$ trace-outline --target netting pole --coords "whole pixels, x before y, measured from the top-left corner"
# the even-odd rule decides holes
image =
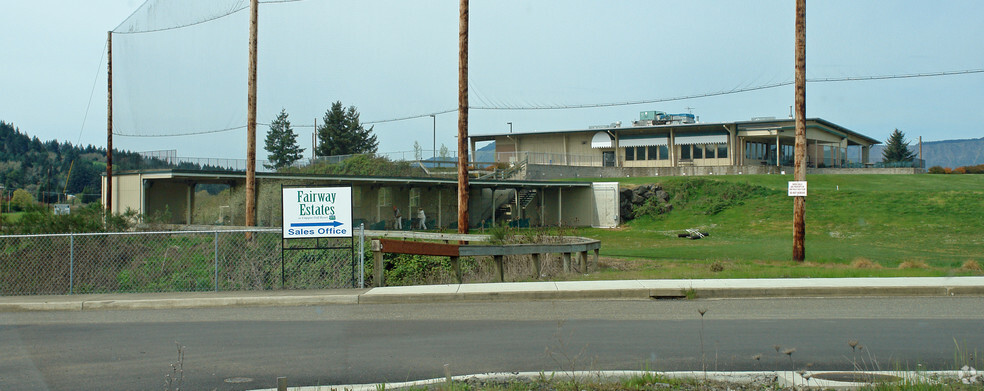
[[[794,181],[806,181],[806,123],[806,47],[805,26],[806,0],[796,0],[795,28],[796,32],[795,45],[795,156]],[[805,197],[797,195],[794,199],[794,227],[793,260],[801,262],[805,260]]]
[[[106,158],[107,160],[106,175],[105,199],[106,203],[105,207],[107,213],[112,213],[112,207],[113,190],[112,181],[112,153],[113,147],[112,140],[113,121],[112,82],[112,31],[108,31],[108,41],[107,45],[108,51],[107,55],[108,59],[107,66],[108,71],[107,86],[107,143]]]
[[[458,233],[467,235],[469,228],[468,204],[469,200],[468,171],[468,43],[468,11],[469,0],[460,0],[459,35],[459,80],[458,103]]]
[[[257,95],[256,91],[257,69],[257,34],[258,0],[251,0],[250,10],[251,14],[250,23],[248,95],[247,132],[246,202],[246,227],[256,226],[256,196],[255,192],[256,184],[255,171],[256,149],[256,107]],[[252,239],[252,232],[247,232],[247,239]]]

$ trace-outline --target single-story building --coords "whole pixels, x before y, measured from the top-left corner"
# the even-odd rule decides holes
[[[620,122],[605,126],[595,126],[585,129],[520,132],[470,136],[473,152],[477,142],[495,141],[495,162],[591,167],[639,168],[658,169],[641,171],[649,175],[684,173],[695,167],[703,167],[713,173],[740,173],[744,167],[753,168],[794,166],[795,124],[793,119],[764,118],[747,121],[716,123],[699,123],[690,114],[665,115],[665,120],[660,121],[661,112],[643,112],[639,121],[633,121],[632,126],[622,126]],[[864,167],[869,159],[870,147],[880,141],[820,118],[807,118],[806,123],[806,157],[808,167],[817,168]],[[748,173],[762,170],[743,169]]]
[[[354,224],[364,222],[367,229],[394,229],[394,207],[399,208],[404,219],[403,230],[412,227],[419,208],[424,208],[428,229],[455,229],[457,225],[457,180],[452,178],[411,178],[338,176],[280,173],[257,173],[257,226],[274,226],[281,225],[281,185],[326,186],[352,186]],[[482,180],[472,178],[469,182],[469,223],[471,227],[487,226],[506,221],[518,226],[577,226],[616,227],[619,221],[618,183],[602,183],[559,181]],[[228,204],[196,208],[200,185],[226,185],[235,191],[245,187],[245,172],[160,169],[114,173],[111,211],[118,214],[130,210],[145,216],[159,216],[174,224],[222,225],[244,225],[244,197],[227,197]],[[106,175],[102,176],[102,203],[107,204]]]

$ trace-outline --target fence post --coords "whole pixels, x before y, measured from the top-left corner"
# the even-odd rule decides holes
[[[70,236],[70,284],[69,295],[73,294],[74,290],[74,232]]]
[[[360,270],[360,288],[365,288],[364,271],[364,246],[365,234],[364,223],[360,223],[360,235],[359,248]]]
[[[214,248],[213,252],[214,256],[214,291],[218,293],[218,233],[217,229],[214,233],[214,238],[213,240]]]

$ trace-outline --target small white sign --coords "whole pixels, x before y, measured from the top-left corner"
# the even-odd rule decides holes
[[[352,237],[352,194],[351,187],[329,187],[295,188],[283,188],[282,199],[283,233],[283,239],[338,237]]]
[[[807,181],[788,181],[788,195],[793,197],[798,196],[807,197]]]

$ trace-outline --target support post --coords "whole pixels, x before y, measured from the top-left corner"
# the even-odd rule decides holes
[[[599,263],[599,255],[600,249],[594,249],[594,261],[596,268],[598,267]]]
[[[534,271],[534,278],[539,279],[541,275],[541,254],[537,253],[533,253],[535,254],[531,254],[533,267]]]
[[[374,270],[374,287],[381,287],[385,286],[384,279],[384,264],[381,241],[377,240],[373,240],[371,243],[371,251],[373,252]]]
[[[806,123],[806,40],[805,27],[806,0],[796,0],[796,8],[795,27],[796,31],[795,48],[795,134],[796,138],[795,151],[794,181],[806,181]],[[805,197],[797,196],[794,200],[794,227],[793,260],[801,262],[805,260]]]
[[[458,103],[458,233],[466,235],[469,231],[468,205],[469,197],[468,174],[468,40],[469,0],[460,0],[459,31],[459,80]]]
[[[70,234],[70,279],[69,294],[73,294],[74,290],[74,234]]]
[[[459,257],[453,256],[449,258],[453,269],[455,273],[455,278],[457,283],[460,284],[462,283],[462,274],[460,264]]]
[[[365,274],[364,276],[365,261],[364,257],[365,253],[364,245],[365,237],[365,230],[364,223],[360,223],[359,230],[359,251],[360,269],[359,273],[360,277],[360,287],[365,289]]]
[[[258,0],[250,0],[250,27],[249,50],[248,91],[247,126],[247,147],[246,180],[245,222],[247,227],[256,226],[256,193],[255,189],[256,137],[257,67],[257,39],[258,17]],[[247,235],[248,240],[252,237],[249,231]]]
[[[218,293],[218,231],[214,231],[213,243],[214,247],[213,252],[214,257],[213,261],[214,267],[214,291]]]
[[[493,257],[495,269],[496,277],[499,282],[504,282],[503,255],[494,255]]]
[[[563,270],[566,274],[571,272],[571,254],[570,252],[566,252],[562,254]]]
[[[579,253],[579,264],[580,272],[583,273],[587,273],[588,271],[588,255],[587,251],[583,251]]]

